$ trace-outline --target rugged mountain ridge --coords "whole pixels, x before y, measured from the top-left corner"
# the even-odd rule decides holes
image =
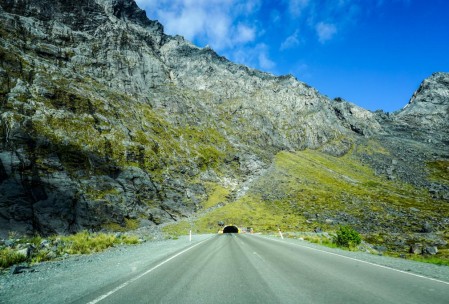
[[[449,93],[448,89],[449,85],[449,74],[438,72],[423,81],[417,91],[413,95],[410,101],[397,115],[397,120],[405,123],[409,126],[419,126],[420,128],[437,129],[447,129],[449,125],[448,114],[449,116]]]
[[[278,77],[229,62],[209,48],[198,48],[182,38],[165,35],[161,24],[148,19],[132,0],[104,0],[62,1],[1,0],[0,5],[0,88],[2,145],[0,152],[0,231],[4,236],[9,230],[24,233],[68,233],[83,229],[114,229],[156,225],[189,217],[202,210],[205,202],[214,197],[215,189],[227,189],[219,204],[223,205],[256,189],[261,178],[271,170],[274,157],[281,151],[316,149],[332,156],[344,156],[362,143],[374,139],[394,148],[401,129],[407,134],[406,111],[393,115],[374,114],[341,99],[331,100],[291,76]],[[360,158],[388,176],[393,156],[361,154]],[[422,172],[417,184],[426,186],[425,161],[434,159],[425,155],[413,173]],[[392,172],[407,181],[408,158],[404,157]],[[442,148],[435,159],[447,157]],[[438,193],[446,193],[445,186],[440,183]],[[414,99],[419,101],[424,90],[417,93]],[[425,147],[421,147],[414,152],[420,156]],[[441,90],[448,90],[443,80]],[[440,140],[444,148],[448,144]]]

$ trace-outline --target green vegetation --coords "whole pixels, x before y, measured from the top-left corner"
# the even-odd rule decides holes
[[[104,224],[103,227],[104,228],[109,231],[114,232],[115,230],[115,232],[119,231],[120,232],[124,232],[134,230],[138,228],[139,226],[139,220],[137,219],[131,219],[125,218],[124,221],[124,225],[122,226],[117,223],[112,222]]]
[[[448,185],[449,185],[449,161],[445,160],[438,160],[440,161],[435,161],[427,163],[427,166],[430,172],[429,173],[429,177],[433,180],[444,183]]]
[[[116,235],[112,234],[99,233],[91,234],[85,231],[76,234],[62,237],[61,236],[60,240],[65,246],[61,246],[60,253],[77,254],[86,254],[103,251],[108,248],[118,244],[136,244],[140,241],[135,237],[123,236],[117,237]]]
[[[140,242],[136,236],[131,236],[102,233],[91,233],[83,231],[73,235],[63,236],[53,236],[45,239],[38,236],[30,238],[14,239],[14,248],[6,247],[0,249],[0,268],[6,268],[10,266],[24,262],[37,263],[58,258],[67,254],[87,254],[104,251],[106,249],[118,245],[134,245]],[[19,248],[28,248],[29,246],[31,254],[29,258],[22,254],[18,253]]]
[[[216,233],[219,229],[218,222],[222,220],[226,224],[232,224],[241,227],[254,227],[256,232],[266,232],[277,231],[278,227],[286,231],[295,229],[304,223],[304,219],[296,217],[294,214],[285,214],[281,204],[267,204],[259,197],[248,195],[234,202],[226,204],[224,207],[218,208],[213,210],[206,215],[197,219],[193,223],[194,230],[203,233]],[[167,226],[163,229],[165,233],[184,234],[188,233],[188,224],[185,220],[173,225]]]
[[[449,259],[440,257],[438,256],[429,256],[415,255],[411,255],[406,258],[408,258],[415,261],[433,264],[443,266],[449,266]]]
[[[400,226],[407,231],[417,231],[426,219],[444,214],[449,214],[449,207],[433,199],[426,190],[415,188],[411,185],[389,180],[381,176],[376,176],[371,168],[362,164],[353,154],[348,154],[342,157],[333,157],[317,151],[307,150],[293,153],[282,152],[277,155],[275,161],[275,168],[264,177],[252,191],[259,194],[265,202],[283,207],[284,213],[292,213],[299,217],[307,216],[311,226],[328,219],[349,220],[367,231],[378,231],[383,227],[387,229]],[[408,215],[422,219],[410,223]],[[411,207],[421,210],[418,214],[412,214]],[[372,222],[375,217],[376,223]]]
[[[359,154],[375,155],[374,154],[388,155],[390,154],[388,150],[384,147],[377,141],[373,139],[368,139],[365,144],[359,145],[356,146],[356,152]]]
[[[347,226],[341,226],[336,232],[336,243],[337,245],[350,248],[360,244],[361,242],[361,238],[360,234],[351,227]]]
[[[190,230],[193,226],[187,221],[182,221],[175,224],[169,225],[168,225],[162,228],[162,231],[169,237],[177,237],[181,235],[188,235]],[[198,229],[194,231],[198,232]]]
[[[28,258],[22,254],[18,253],[14,250],[10,248],[3,248],[5,249],[0,249],[0,268],[6,268],[12,265],[17,264],[24,262]]]
[[[230,190],[218,184],[210,183],[205,183],[205,184],[207,191],[208,196],[207,200],[203,202],[203,208],[206,209],[217,206],[220,203],[225,203],[229,200]]]

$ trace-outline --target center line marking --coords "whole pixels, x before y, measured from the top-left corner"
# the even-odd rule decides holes
[[[258,252],[254,252],[252,253],[261,259],[261,260],[265,262],[264,258],[257,253]]]

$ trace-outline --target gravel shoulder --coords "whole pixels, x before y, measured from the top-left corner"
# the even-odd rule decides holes
[[[5,273],[0,275],[0,303],[19,303],[23,304],[34,303],[69,303],[103,287],[113,284],[129,276],[134,276],[144,271],[149,267],[175,253],[196,243],[211,237],[211,235],[195,235],[190,243],[187,236],[181,237],[177,240],[153,241],[134,246],[125,246],[115,247],[103,252],[89,255],[71,256],[64,260],[41,263],[33,266],[33,272],[14,274]]]

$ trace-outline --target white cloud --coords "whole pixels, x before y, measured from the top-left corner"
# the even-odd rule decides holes
[[[292,31],[299,28],[302,40],[297,41],[304,44],[304,37],[308,37],[315,36],[319,42],[323,44],[333,39],[338,34],[344,34],[346,29],[356,26],[359,21],[361,16],[365,12],[360,8],[364,7],[377,6],[378,2],[386,0],[322,0],[318,1],[306,0],[283,0],[286,5],[286,10],[290,18],[286,20],[288,28]],[[281,50],[286,48],[292,43],[297,43],[293,36],[285,38],[283,46]],[[411,1],[409,0],[390,0],[393,1]]]
[[[280,47],[281,52],[283,50],[293,48],[301,44],[301,41],[299,35],[299,30],[296,30],[293,34],[287,37],[282,43]]]
[[[318,36],[318,40],[323,44],[328,41],[332,39],[337,32],[337,30],[336,25],[328,23],[320,22],[316,25],[315,29]]]
[[[279,24],[281,20],[280,12],[277,10],[272,10],[270,14],[270,18],[271,22],[275,24]]]
[[[190,40],[194,39],[198,34],[205,26],[206,16],[204,11],[200,10],[191,9],[187,9],[179,13],[172,11],[160,11],[159,16],[162,20],[166,32],[174,34],[182,34],[186,39]]]
[[[288,4],[288,10],[291,15],[295,17],[297,17],[301,15],[303,11],[309,4],[309,0],[287,0]]]
[[[204,45],[208,44],[217,51],[225,51],[245,44],[254,41],[256,37],[256,29],[252,15],[256,13],[260,8],[262,0],[152,0],[136,0],[137,4],[147,11],[148,16],[153,19],[158,19],[164,26],[166,33],[173,35],[181,35],[191,41]]]
[[[274,73],[274,70],[276,66],[275,62],[270,58],[269,52],[269,48],[265,43],[260,43],[252,47],[246,47],[240,48],[234,51],[231,55],[231,59],[236,62],[242,64],[246,65],[250,67],[257,68],[261,69],[265,71]]]
[[[237,1],[235,4],[233,9],[237,11],[241,12],[247,15],[250,15],[259,10],[261,6],[262,1],[260,0],[249,0],[245,1]],[[236,1],[231,1],[234,2]]]
[[[235,40],[240,43],[244,43],[254,41],[254,40],[256,36],[255,29],[243,24],[238,24],[236,31],[237,31]]]
[[[260,53],[258,58],[259,64],[259,65],[263,70],[267,71],[272,70],[275,66],[275,62],[269,59],[267,54],[265,53]]]

